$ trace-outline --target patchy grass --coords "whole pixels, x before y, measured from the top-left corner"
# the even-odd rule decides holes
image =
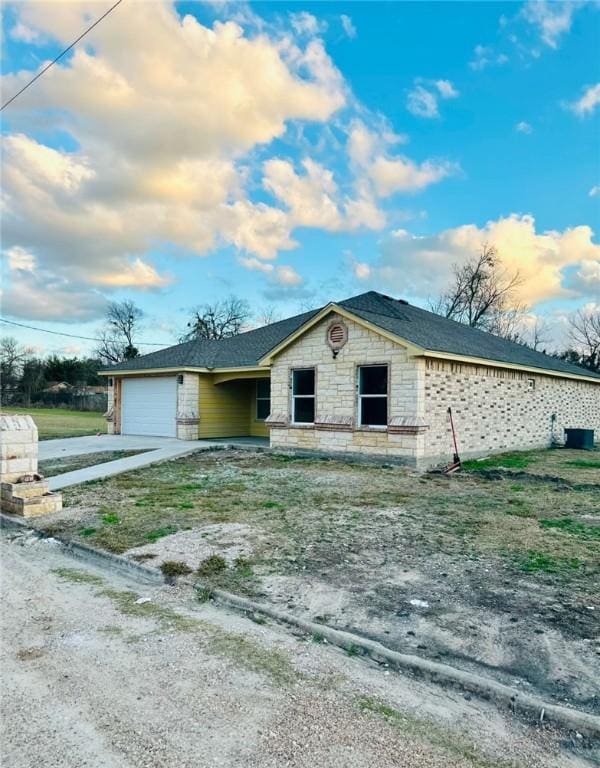
[[[50,571],[62,579],[74,583],[81,583],[99,585],[103,584],[104,580],[100,577],[78,569],[62,568],[58,568]]]
[[[600,526],[591,526],[568,517],[555,519],[541,519],[539,522],[541,527],[545,529],[552,529],[572,535],[581,537],[590,540],[600,540]]]
[[[24,414],[31,415],[38,429],[39,440],[53,439],[106,433],[106,422],[102,413],[77,411],[57,408],[21,408],[3,407],[3,411],[7,413]]]
[[[595,530],[581,518],[599,513],[595,488],[571,489],[546,479],[547,465],[563,464],[578,452],[550,450],[524,453],[526,463],[537,472],[515,483],[510,477],[491,480],[469,472],[452,477],[420,476],[395,468],[229,451],[197,454],[111,478],[98,483],[64,489],[65,507],[74,505],[91,509],[77,535],[94,538],[94,543],[120,553],[183,530],[219,523],[243,523],[262,533],[253,544],[252,562],[241,562],[228,569],[218,553],[200,570],[201,577],[221,580],[211,585],[227,588],[269,573],[292,574],[331,571],[349,558],[374,549],[390,560],[443,556],[455,559],[499,558],[509,570],[535,550],[559,560],[579,560],[581,576],[587,579],[599,569],[598,547],[594,546]],[[108,514],[118,509],[118,525]],[[570,523],[560,522],[568,509]],[[493,457],[502,466],[502,457]]]
[[[500,468],[511,469],[526,469],[535,459],[535,455],[528,452],[518,452],[516,453],[507,453],[495,455],[482,460],[470,460],[462,463],[463,469],[470,471],[474,471]]]
[[[404,733],[412,736],[426,739],[430,744],[441,749],[453,758],[459,758],[467,761],[475,768],[509,768],[515,763],[496,759],[488,760],[475,745],[459,732],[444,728],[429,720],[419,718],[402,712],[374,698],[361,696],[356,701],[356,705],[364,714],[381,718]]]
[[[219,588],[231,592],[253,597],[257,596],[259,584],[259,580],[256,576],[252,562],[244,557],[237,557],[232,567],[228,567],[223,558],[214,554],[198,567],[197,573],[210,588]],[[224,566],[219,562],[223,560]],[[212,562],[207,565],[208,561]]]
[[[87,454],[43,460],[39,462],[38,467],[39,472],[45,477],[49,477],[120,459],[139,454],[145,452],[132,450],[131,451],[119,450],[117,451],[105,451],[97,453]]]
[[[177,532],[177,527],[173,525],[169,525],[148,532],[145,536],[146,540],[151,543],[155,542],[159,539],[163,537],[171,535]]]
[[[263,675],[276,685],[290,685],[301,679],[301,675],[294,669],[287,654],[275,649],[268,649],[241,635],[224,631],[198,619],[183,614],[153,602],[138,603],[139,595],[134,592],[108,589],[103,589],[98,594],[111,600],[114,606],[123,614],[140,618],[154,620],[161,632],[178,632],[195,633],[204,647],[209,653],[227,658],[247,669]]]
[[[525,558],[521,560],[519,566],[522,571],[529,573],[542,572],[551,574],[571,570],[577,570],[580,566],[580,561],[576,558],[557,558],[542,552],[530,551]]]
[[[586,460],[583,459],[579,460],[573,460],[565,462],[565,465],[569,467],[573,467],[581,469],[600,469],[600,460]]]

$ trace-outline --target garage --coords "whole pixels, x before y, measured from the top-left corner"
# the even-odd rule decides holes
[[[143,378],[123,378],[121,393],[121,434],[176,437],[177,386],[176,377],[145,377]]]

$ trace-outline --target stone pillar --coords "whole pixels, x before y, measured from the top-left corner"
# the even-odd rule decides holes
[[[177,406],[176,435],[178,439],[185,440],[197,440],[199,435],[199,375],[192,373],[180,374],[182,382],[177,384]]]
[[[0,509],[5,512],[26,517],[41,515],[59,511],[62,507],[62,494],[49,492],[48,483],[38,473],[38,434],[36,426],[31,416],[0,414]]]

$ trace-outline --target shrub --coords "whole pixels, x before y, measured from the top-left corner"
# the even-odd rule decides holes
[[[198,576],[210,576],[220,572],[227,568],[227,564],[224,558],[219,555],[211,555],[200,563],[196,572]]]
[[[192,569],[183,561],[165,561],[160,565],[160,569],[165,577],[171,578],[173,579],[179,576],[186,575],[192,573]]]

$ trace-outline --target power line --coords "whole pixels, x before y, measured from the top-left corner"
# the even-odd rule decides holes
[[[90,26],[74,41],[36,75],[22,88],[0,107],[0,111],[2,111],[37,80],[67,53],[84,37],[116,8],[123,0],[117,0],[112,7],[111,7],[99,18]]]
[[[32,326],[3,318],[0,318],[0,322],[32,330],[50,334],[83,340],[101,342],[104,340],[99,338],[76,335]],[[167,346],[167,343],[162,343],[140,342],[136,341],[134,344],[142,346],[154,346],[163,347]]]

